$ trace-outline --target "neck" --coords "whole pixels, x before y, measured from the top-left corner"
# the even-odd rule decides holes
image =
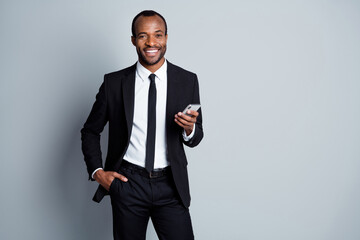
[[[145,63],[140,59],[139,60],[139,61],[143,67],[144,66],[147,69],[153,73],[154,73],[164,64],[165,60],[164,56],[159,62],[153,65],[149,65]]]

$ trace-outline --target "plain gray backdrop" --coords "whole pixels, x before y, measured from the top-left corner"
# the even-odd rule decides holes
[[[186,1],[54,0],[39,1],[0,0],[0,46],[1,168],[0,238],[6,240],[18,239],[45,240],[112,239],[112,219],[109,197],[99,204],[90,201],[98,184],[88,181],[85,164],[80,148],[80,130],[89,113],[104,74],[121,69],[135,63],[137,55],[130,41],[130,28],[133,17],[143,9],[155,9],[167,19],[169,30],[167,60],[198,74],[204,121],[204,140],[196,149],[187,149],[192,197],[191,212],[196,239],[205,240],[356,240],[360,239],[360,46],[360,1],[304,1],[258,0]],[[102,141],[105,156],[107,133],[105,129]],[[157,239],[151,224],[148,239]]]

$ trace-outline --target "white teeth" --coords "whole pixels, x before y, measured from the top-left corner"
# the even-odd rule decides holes
[[[159,50],[147,50],[146,52],[150,53],[154,53],[158,51]]]

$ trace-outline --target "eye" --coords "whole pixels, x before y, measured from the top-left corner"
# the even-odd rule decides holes
[[[157,39],[158,38],[161,38],[162,36],[162,34],[156,34]]]
[[[144,39],[145,37],[145,35],[139,35],[138,38],[140,39]]]

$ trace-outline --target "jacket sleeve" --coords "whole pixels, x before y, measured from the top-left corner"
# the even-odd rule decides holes
[[[96,100],[88,117],[82,129],[81,130],[82,150],[89,175],[89,180],[95,180],[90,177],[92,173],[95,169],[103,167],[102,156],[100,142],[100,135],[104,128],[108,120],[107,105],[106,82],[106,74],[104,80],[96,96]]]
[[[184,144],[190,147],[194,147],[198,145],[201,141],[203,137],[202,117],[202,113],[201,108],[197,111],[199,112],[195,126],[195,133],[193,137],[188,141],[183,141]],[[200,104],[200,100],[199,89],[198,79],[196,75],[195,76],[193,90],[193,103],[196,104]]]

